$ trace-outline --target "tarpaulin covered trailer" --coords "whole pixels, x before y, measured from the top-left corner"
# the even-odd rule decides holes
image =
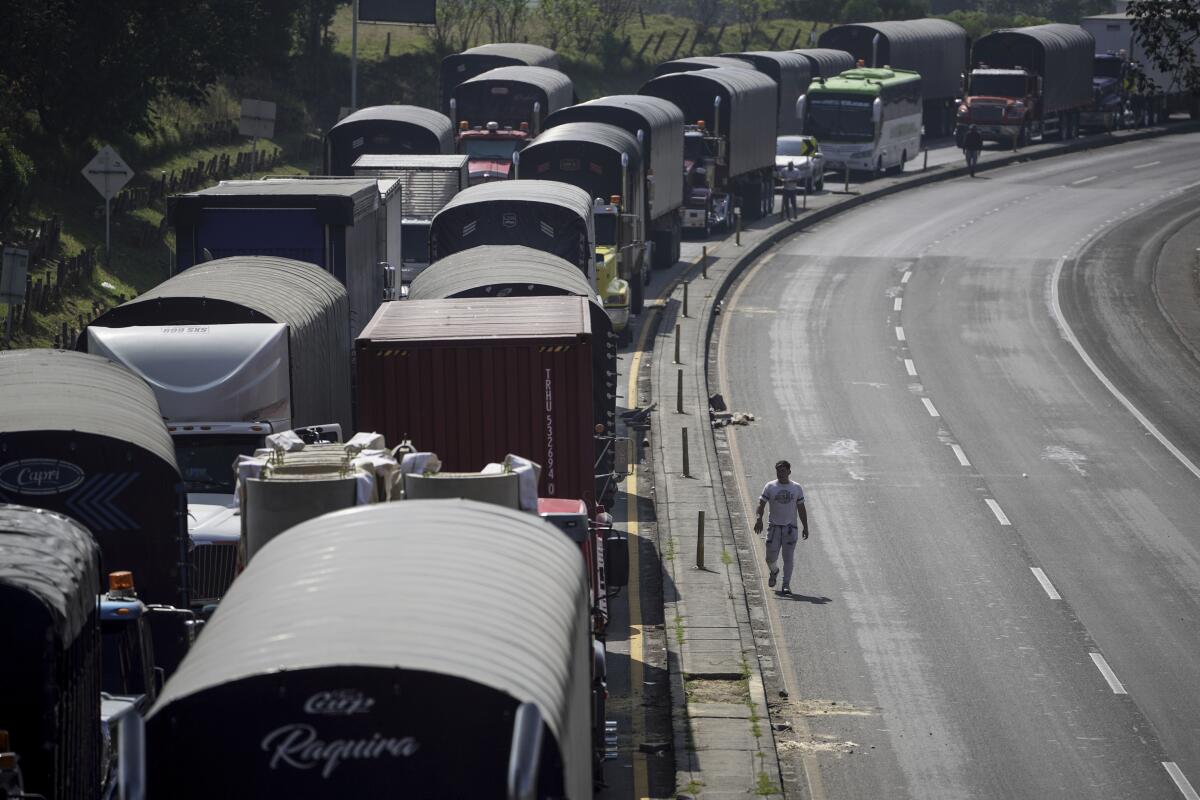
[[[454,88],[464,81],[495,68],[516,65],[534,66],[559,69],[559,57],[555,51],[542,46],[523,43],[490,43],[467,49],[462,52],[444,57],[440,67],[442,108],[448,111]]]
[[[998,30],[979,38],[973,45],[971,57],[972,67],[985,67],[995,69],[1026,69],[1041,77],[1042,114],[1086,107],[1092,100],[1092,72],[1095,49],[1095,41],[1091,34],[1078,25],[1053,23],[1042,25]]]
[[[461,83],[453,89],[451,119],[457,126],[466,121],[472,127],[494,122],[501,127],[517,128],[523,123],[528,124],[532,135],[537,135],[547,114],[573,103],[574,85],[568,76],[554,69],[532,66],[508,66],[490,70]]]
[[[440,112],[414,105],[383,105],[361,109],[347,116],[331,128],[325,136],[324,161],[324,174],[334,176],[353,176],[352,166],[357,158],[370,154],[403,155],[439,155],[452,154],[455,148],[453,127],[449,118]]]
[[[777,84],[777,103],[778,109],[777,136],[800,134],[802,127],[796,113],[796,102],[807,90],[813,76],[811,61],[795,52],[748,51],[724,54],[729,57],[750,63],[759,71],[775,80]]]
[[[738,68],[755,69],[754,65],[738,59],[720,56],[695,56],[674,59],[662,62],[655,68],[654,75],[659,76],[679,72],[684,72],[718,68]]]
[[[855,59],[850,53],[844,50],[825,48],[807,48],[790,51],[804,57],[810,64],[811,77],[814,79],[820,77],[831,77],[853,68],[855,64]]]

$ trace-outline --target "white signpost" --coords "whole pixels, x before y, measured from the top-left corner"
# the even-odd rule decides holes
[[[4,344],[6,348],[10,346],[12,333],[14,306],[24,301],[29,252],[24,249],[7,246],[3,248],[0,264],[0,302],[7,303],[7,319]]]
[[[254,176],[253,163],[256,159],[256,146],[258,138],[271,139],[274,135],[276,115],[276,102],[251,99],[242,99],[240,108],[239,135],[252,137],[252,161],[251,180]]]
[[[129,181],[133,175],[133,171],[110,146],[105,145],[81,172],[85,178],[92,184],[105,200],[106,243],[105,257],[106,265],[111,266],[110,233],[110,202]]]

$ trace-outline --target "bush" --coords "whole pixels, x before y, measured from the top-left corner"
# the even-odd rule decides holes
[[[14,144],[6,131],[0,131],[0,230],[8,229],[13,214],[27,197],[36,171],[33,160]]]

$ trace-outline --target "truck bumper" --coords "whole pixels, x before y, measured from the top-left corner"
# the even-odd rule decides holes
[[[610,319],[614,331],[619,333],[623,331],[628,327],[630,314],[628,305],[618,306],[610,306],[606,305],[605,310]]]
[[[1115,128],[1117,119],[1116,112],[1100,111],[1085,111],[1080,113],[1079,122],[1080,127],[1104,129]]]
[[[1015,137],[1019,136],[1022,127],[1018,125],[1004,125],[1000,124],[982,125],[977,124],[976,127],[983,139],[989,141],[1001,141],[1005,142],[1010,141]]]
[[[706,226],[707,218],[707,212],[703,209],[683,208],[683,219],[682,224],[684,228],[697,229],[702,229]]]

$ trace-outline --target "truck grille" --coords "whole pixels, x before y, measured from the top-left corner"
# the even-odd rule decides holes
[[[973,122],[989,124],[990,123],[1000,123],[1003,118],[1003,107],[999,106],[991,106],[977,105],[972,108],[971,118]]]
[[[216,602],[226,593],[236,574],[237,544],[232,543],[199,544],[192,549],[190,562],[191,588],[191,599],[194,604]]]

